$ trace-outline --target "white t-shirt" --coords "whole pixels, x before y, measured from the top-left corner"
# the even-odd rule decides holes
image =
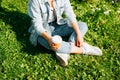
[[[52,22],[56,20],[56,16],[55,9],[54,9],[51,7],[50,6],[49,15],[48,23]]]

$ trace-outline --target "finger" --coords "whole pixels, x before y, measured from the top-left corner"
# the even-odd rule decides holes
[[[53,50],[57,50],[59,48],[55,46],[52,47]]]
[[[77,40],[77,46],[79,46],[79,42]]]
[[[76,40],[75,46],[77,46],[77,42]]]
[[[52,42],[52,46],[55,46],[54,42],[53,44]]]
[[[51,42],[50,46],[54,46],[56,44],[52,43]]]
[[[80,42],[80,46],[84,45],[83,44],[83,42]]]
[[[76,46],[80,47],[80,44],[78,40],[76,43]]]

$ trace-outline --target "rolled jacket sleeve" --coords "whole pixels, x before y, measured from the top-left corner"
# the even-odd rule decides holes
[[[28,14],[32,19],[32,23],[34,28],[38,35],[41,35],[42,32],[46,31],[43,26],[43,24],[41,14],[40,6],[38,5],[40,5],[37,0],[29,0],[28,5]]]
[[[65,0],[65,11],[64,11],[67,18],[68,18],[69,22],[70,23],[77,22],[76,17],[76,15],[75,15],[71,5],[69,0]]]

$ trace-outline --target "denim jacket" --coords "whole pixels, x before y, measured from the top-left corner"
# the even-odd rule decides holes
[[[48,24],[49,11],[48,13],[49,7],[48,0],[29,0],[28,5],[28,14],[31,18],[32,20],[32,24],[29,29],[28,31],[31,33],[30,38],[31,43],[35,46],[37,45],[37,41],[38,35],[39,37],[42,33],[42,32],[46,31],[46,27],[50,26]],[[69,0],[54,0],[53,3],[55,10],[57,18],[57,24],[60,25],[67,23],[68,23],[69,26],[72,22],[77,22],[76,17],[76,15],[74,13]],[[63,12],[66,16],[65,20],[63,17],[62,19],[62,16]]]

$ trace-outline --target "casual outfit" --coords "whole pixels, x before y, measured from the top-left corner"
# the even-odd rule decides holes
[[[28,14],[31,18],[32,20],[32,24],[30,28],[29,29],[30,34],[31,32],[30,39],[31,43],[35,46],[37,45],[37,41],[38,42],[43,46],[48,49],[52,50],[48,43],[41,35],[41,33],[46,31],[49,35],[53,36],[56,35],[65,36],[69,36],[69,38],[67,42],[66,41],[62,41],[60,48],[56,51],[55,51],[58,58],[60,61],[62,58],[63,62],[65,58],[65,63],[62,65],[67,65],[68,63],[67,64],[68,57],[72,47],[71,42],[75,42],[76,40],[76,34],[74,30],[73,29],[70,24],[74,22],[77,22],[76,17],[70,4],[70,1],[68,0],[55,0],[53,1],[54,9],[50,8],[49,4],[47,0],[29,0],[28,7]],[[87,23],[82,22],[78,22],[79,28],[81,32],[82,36],[84,36],[88,29],[87,25],[85,24]],[[62,16],[63,12],[66,16],[66,18],[62,18]],[[84,49],[83,51],[87,48],[82,48]]]
[[[49,4],[47,0],[29,0],[28,5],[28,14],[32,19],[32,24],[30,28],[29,29],[30,34],[31,32],[30,39],[31,43],[35,45],[36,47],[37,43],[38,36],[41,36],[41,33],[45,31],[51,35],[51,32],[50,34],[48,30],[49,26],[48,20],[49,18],[49,12],[50,8]],[[53,4],[54,4],[56,16],[56,24],[60,25],[64,25],[66,24],[70,26],[71,23],[73,22],[77,22],[76,17],[76,16],[73,11],[71,6],[69,0],[54,0]],[[66,17],[64,20],[62,17],[63,11],[66,16]]]

